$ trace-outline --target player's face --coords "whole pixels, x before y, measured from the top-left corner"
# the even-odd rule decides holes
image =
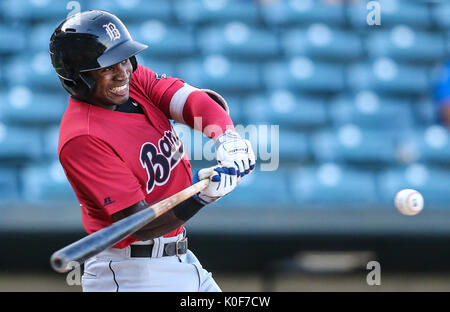
[[[114,110],[116,106],[125,103],[129,97],[129,85],[133,69],[130,60],[128,59],[111,66],[96,70],[90,72],[96,83],[96,88],[94,94],[89,98],[89,102],[97,106],[108,109]]]

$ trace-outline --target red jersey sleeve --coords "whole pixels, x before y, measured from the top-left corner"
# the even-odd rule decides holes
[[[93,208],[99,208],[104,210],[110,216],[116,212],[129,207],[145,198],[138,180],[120,157],[115,152],[110,146],[100,139],[86,135],[75,137],[65,144],[60,154],[60,161],[68,179],[72,186],[80,202]]]
[[[208,96],[205,92],[195,91],[190,94],[184,106],[183,112],[183,116],[186,124],[192,128],[201,130],[205,135],[215,141],[216,139],[228,129],[235,130],[233,122],[229,115],[221,106]],[[200,124],[196,124],[196,119],[200,120]]]
[[[227,129],[234,129],[233,123],[230,117],[226,111],[208,95],[200,89],[185,84],[183,80],[163,75],[159,75],[155,73],[150,69],[144,66],[139,65],[133,74],[131,82],[132,86],[131,90],[136,92],[129,95],[139,97],[139,94],[146,94],[154,105],[168,118],[185,124],[204,133],[207,136],[215,140],[220,135]],[[195,123],[195,119],[200,120],[200,125]]]
[[[150,69],[139,64],[137,68],[133,74],[131,82],[133,89],[140,91],[139,93],[147,95],[153,104],[163,112],[168,119],[173,119],[170,113],[170,100],[177,90],[183,87],[184,81],[180,79],[168,76],[164,74],[157,74]]]

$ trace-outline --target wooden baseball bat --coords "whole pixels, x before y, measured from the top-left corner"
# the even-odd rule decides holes
[[[207,187],[209,183],[210,179],[204,179],[171,196],[152,205],[143,210],[116,222],[109,226],[91,234],[55,252],[51,257],[50,262],[53,269],[58,272],[63,273],[69,271],[68,265],[70,262],[75,261],[81,264],[87,259],[114,245],[123,239],[139,230],[139,229],[185,200],[201,191]]]

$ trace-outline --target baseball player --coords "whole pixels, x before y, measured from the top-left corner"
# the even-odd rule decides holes
[[[188,248],[184,223],[197,213],[202,207],[219,199],[232,191],[244,176],[254,170],[255,158],[250,142],[241,138],[234,130],[226,101],[214,91],[195,88],[179,79],[157,74],[150,69],[138,64],[135,55],[148,47],[133,40],[123,23],[114,15],[109,12],[94,10],[80,13],[64,20],[55,30],[50,39],[50,52],[52,63],[63,86],[70,94],[69,103],[61,122],[58,155],[66,175],[80,203],[84,229],[90,234],[145,208],[184,189],[197,180],[210,179],[208,187],[110,248],[85,261],[82,283],[83,291],[221,291],[211,274],[203,268],[196,257]],[[218,165],[200,170],[192,177],[190,164],[182,143],[170,123],[171,119],[201,131],[215,141]],[[194,119],[202,118],[201,129],[194,125]]]

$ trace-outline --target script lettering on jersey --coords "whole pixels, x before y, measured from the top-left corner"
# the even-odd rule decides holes
[[[184,148],[182,142],[174,131],[167,130],[169,131],[165,131],[164,136],[160,138],[157,145],[149,142],[144,143],[141,147],[140,160],[142,167],[146,169],[148,179],[147,180],[146,190],[148,194],[154,189],[155,185],[160,186],[164,185],[169,180],[171,172],[179,163],[183,157],[184,153]]]

